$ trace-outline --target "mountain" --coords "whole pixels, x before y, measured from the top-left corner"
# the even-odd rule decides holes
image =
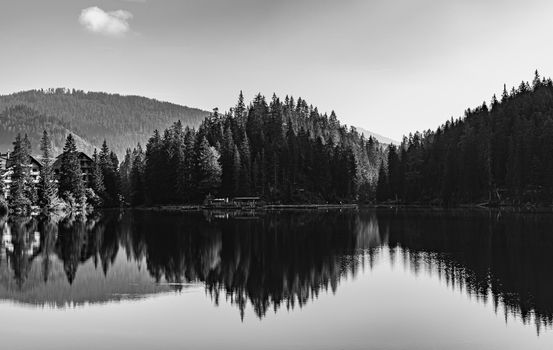
[[[138,142],[145,143],[155,129],[163,130],[179,119],[186,126],[197,127],[209,113],[202,110],[138,96],[127,96],[97,92],[88,92],[58,88],[45,90],[33,90],[0,96],[0,145],[4,151],[10,148],[15,134],[19,132],[30,134],[33,151],[36,153],[42,126],[58,136],[71,132],[82,138],[82,145],[87,151],[100,146],[105,138],[111,148],[121,156],[127,148],[133,148]],[[58,151],[63,145],[57,137],[53,144]],[[18,107],[10,112],[5,110]]]
[[[357,131],[365,136],[366,138],[371,137],[375,138],[379,143],[384,144],[393,144],[398,145],[400,142],[397,141],[387,137],[381,135],[356,126]]]
[[[33,149],[33,154],[40,154],[39,141],[42,136],[44,130],[48,130],[53,146],[53,150],[55,154],[61,153],[64,145],[65,139],[70,132],[74,135],[78,149],[90,153],[93,151],[94,147],[91,142],[82,137],[80,131],[71,128],[70,124],[53,117],[44,115],[29,107],[22,105],[17,105],[6,109],[0,113],[0,152],[10,151],[13,147],[13,141],[18,133],[26,133],[31,141]]]

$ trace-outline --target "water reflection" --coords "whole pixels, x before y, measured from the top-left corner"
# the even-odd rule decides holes
[[[553,285],[550,271],[553,266],[553,236],[551,232],[553,215],[455,211],[348,211],[320,213],[274,213],[238,215],[195,213],[113,212],[95,216],[24,218],[3,218],[0,222],[2,241],[0,248],[0,299],[31,305],[62,307],[90,303],[102,303],[184,289],[194,285],[202,285],[214,303],[227,302],[237,307],[243,318],[246,307],[251,306],[260,319],[269,311],[300,307],[317,298],[320,293],[335,292],[341,281],[379,263],[384,250],[388,250],[391,263],[407,268],[415,274],[425,272],[442,280],[478,301],[493,302],[497,310],[505,310],[506,317],[513,317],[525,323],[534,322],[538,329],[553,325]]]
[[[431,212],[417,211],[379,212],[378,219],[380,230],[387,238],[387,245],[392,253],[399,249],[403,263],[415,273],[424,270],[437,275],[449,285],[459,289],[479,301],[486,302],[491,299],[497,312],[500,307],[505,311],[505,318],[511,316],[525,323],[534,322],[538,330],[544,326],[550,328],[553,324],[553,279],[551,272],[553,265],[553,214],[479,212],[458,210]]]

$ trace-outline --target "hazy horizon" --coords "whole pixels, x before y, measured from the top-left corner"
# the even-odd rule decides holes
[[[47,2],[24,0],[3,4],[0,14],[0,38],[3,49],[0,94],[8,94],[24,90],[59,87],[142,96],[207,110],[217,107],[226,111],[235,104],[239,90],[243,90],[247,101],[259,92],[268,97],[273,94],[300,96],[324,112],[335,111],[342,123],[360,127],[397,140],[410,132],[435,128],[451,117],[461,117],[464,110],[490,101],[493,94],[500,94],[504,84],[517,87],[521,80],[530,81],[536,68],[544,77],[553,74],[553,50],[546,45],[553,25],[549,20],[553,5],[545,1],[471,1],[438,3],[428,0],[416,1],[299,1],[238,0],[231,2],[220,0],[199,1],[153,0],[55,0]]]

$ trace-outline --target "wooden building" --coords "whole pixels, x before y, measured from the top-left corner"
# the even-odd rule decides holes
[[[90,187],[92,183],[93,173],[94,167],[94,163],[93,159],[83,152],[78,152],[78,157],[82,174],[83,179],[86,187]],[[56,158],[56,159],[52,166],[55,176],[58,177],[60,172],[61,164],[61,155]]]
[[[5,197],[8,197],[10,187],[12,182],[13,169],[15,164],[14,163],[13,158],[10,157],[10,153],[8,152],[6,153],[0,153],[0,166],[1,172],[0,174],[2,186],[2,191]],[[40,171],[42,167],[41,162],[34,157],[29,155],[29,161],[30,173],[29,173],[31,180],[34,184],[38,184],[40,176]]]
[[[260,203],[260,197],[234,197],[232,201],[237,207],[244,208],[256,208]]]

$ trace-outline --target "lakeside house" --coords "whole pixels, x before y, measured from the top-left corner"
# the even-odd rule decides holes
[[[0,153],[0,169],[1,189],[5,197],[7,197],[11,186],[14,164],[13,158],[10,157],[10,152]],[[42,167],[41,162],[33,156],[29,156],[30,177],[32,182],[36,185],[39,181],[40,171]]]
[[[78,152],[78,157],[81,169],[83,179],[86,187],[90,187],[92,183],[92,179],[94,166],[94,162],[93,159],[83,152]],[[61,154],[56,159],[52,166],[52,168],[57,179],[59,175],[61,164]]]
[[[243,208],[254,208],[258,206],[260,202],[260,197],[236,197],[234,198],[233,199],[233,203],[237,206]]]
[[[10,152],[0,153],[0,189],[5,198],[8,196],[10,187],[12,182],[12,177],[14,164],[13,160],[10,156]],[[81,168],[83,179],[87,187],[91,186],[94,166],[93,159],[83,152],[79,152],[78,156]],[[42,167],[42,162],[33,156],[29,156],[30,176],[34,184],[38,184],[40,177],[40,171]],[[56,177],[58,177],[61,164],[61,154],[53,161],[52,168]]]

